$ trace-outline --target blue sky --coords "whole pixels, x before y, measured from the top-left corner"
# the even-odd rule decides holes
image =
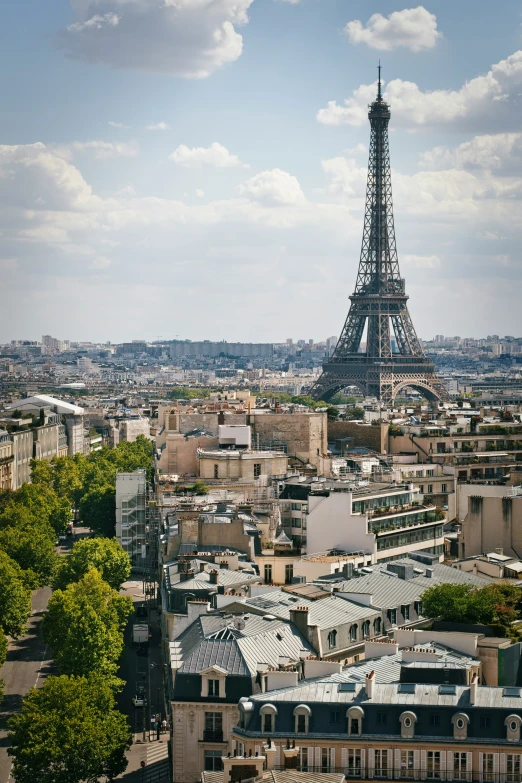
[[[70,339],[112,340],[171,337],[264,341],[329,336],[340,332],[356,276],[362,228],[369,128],[365,107],[374,94],[377,60],[382,59],[385,95],[392,108],[390,135],[398,251],[415,325],[425,339],[437,333],[471,336],[519,334],[522,167],[522,16],[519,4],[502,0],[494,4],[439,1],[424,5],[338,0],[59,0],[49,4],[29,0],[6,6],[3,24],[0,153],[0,261],[5,305],[0,314],[0,340],[39,338],[43,332]]]

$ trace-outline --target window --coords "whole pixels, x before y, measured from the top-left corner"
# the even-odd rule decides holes
[[[308,763],[308,748],[299,748],[299,765],[298,767],[299,771],[305,772],[309,772]]]
[[[219,697],[220,693],[220,683],[219,679],[208,679],[208,697]]]
[[[414,750],[400,750],[400,778],[411,778],[415,777],[414,760]]]
[[[380,725],[385,725],[387,722],[387,714],[384,712],[378,712],[377,715],[377,723]]]
[[[433,486],[432,484],[428,484],[427,488],[428,494],[431,494],[433,491]]]
[[[204,741],[212,741],[221,742],[223,739],[223,717],[221,712],[205,712],[205,718]]]
[[[480,721],[480,727],[483,728],[489,728],[490,726],[490,717],[488,716],[481,716]]]
[[[285,567],[285,584],[290,584],[292,583],[293,575],[293,564],[287,564]]]
[[[431,714],[429,717],[429,721],[430,727],[434,728],[440,726],[440,716],[436,714]]]
[[[482,758],[482,768],[480,771],[482,774],[482,781],[494,781],[494,753],[483,753]]]
[[[363,623],[362,630],[363,638],[368,638],[370,635],[370,621],[366,621]]]
[[[454,752],[453,757],[453,776],[455,780],[465,780],[466,778],[467,756],[466,752]]]
[[[519,754],[507,754],[507,781],[515,783],[519,783],[521,779],[521,769],[520,760],[521,758]]]
[[[274,731],[273,722],[274,715],[268,712],[263,714],[263,733],[271,733]]]
[[[406,621],[410,619],[410,606],[408,605],[404,605],[401,607],[401,611],[404,619]]]
[[[380,777],[384,778],[388,777],[388,753],[386,749],[375,749],[375,766],[374,773],[375,777],[380,778]]]
[[[350,641],[357,641],[357,625],[355,624],[351,626],[349,631]]]
[[[264,568],[264,582],[267,584],[272,584],[273,582],[273,574],[272,565],[265,565]]]
[[[336,630],[332,630],[328,635],[328,641],[329,649],[332,649],[336,647],[337,643],[337,632]]]
[[[340,712],[338,711],[331,711],[330,714],[330,723],[338,723],[340,720]]]
[[[298,714],[297,717],[296,733],[306,733],[307,729],[306,724],[307,723],[306,718],[307,716],[304,714]]]
[[[422,602],[420,601],[416,601],[414,605],[415,612],[420,616],[422,613]]]
[[[374,626],[374,635],[377,635],[376,636],[381,634],[381,624],[382,626],[381,618],[377,617],[374,621],[373,628]]]
[[[427,775],[428,779],[440,779],[441,775],[440,758],[440,751],[427,751]]]
[[[433,469],[429,469],[427,470],[426,471],[426,477],[433,477],[434,475],[434,471]]]
[[[256,478],[260,476],[261,474],[261,463],[254,463],[253,468],[254,478]]]
[[[424,485],[419,485],[419,493],[422,494],[424,493]]]
[[[214,477],[215,479],[219,478],[219,466],[218,464],[214,464]]]
[[[321,748],[321,773],[328,773],[330,770],[330,757],[329,748]]]
[[[446,493],[447,491],[447,485],[446,483],[442,483],[441,486],[441,491],[442,493]]]
[[[350,748],[348,751],[348,767],[345,773],[348,777],[354,777],[361,778],[361,750],[359,749]]]
[[[359,719],[357,718],[351,718],[350,721],[350,735],[358,735],[359,733]]]
[[[204,771],[218,772],[223,770],[222,759],[222,751],[205,751],[204,758]]]
[[[397,623],[397,613],[396,609],[392,609],[388,610],[388,617],[391,625],[396,625]]]

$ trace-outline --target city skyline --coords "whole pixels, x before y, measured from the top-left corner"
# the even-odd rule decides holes
[[[62,1],[46,11],[30,0],[30,9],[10,6],[6,23],[12,33],[3,50],[4,72],[14,74],[1,88],[5,115],[0,150],[0,268],[4,282],[0,342],[58,333],[72,340],[153,340],[162,334],[252,342],[278,342],[288,330],[339,335],[356,275],[363,221],[368,139],[366,105],[374,94],[377,60],[383,61],[384,93],[394,112],[391,154],[399,259],[407,284],[411,313],[419,334],[517,334],[520,271],[518,223],[522,134],[518,132],[522,62],[519,9],[507,0],[478,14],[468,0],[455,7],[448,2],[411,8],[380,2],[371,6],[334,0],[239,0],[205,0],[205,12],[186,0],[177,4],[176,17],[147,0]]]

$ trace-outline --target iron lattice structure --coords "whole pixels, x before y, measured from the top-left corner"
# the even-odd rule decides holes
[[[355,291],[350,297],[351,306],[333,355],[323,363],[323,372],[312,388],[311,394],[315,400],[327,400],[343,387],[355,385],[367,396],[375,397],[385,403],[391,404],[400,390],[407,386],[418,389],[430,400],[448,400],[448,393],[436,375],[433,364],[425,355],[416,333],[408,310],[404,279],[400,275],[394,224],[388,132],[391,107],[382,99],[380,65],[377,98],[368,108],[371,131],[364,226],[360,259]],[[366,326],[366,350],[361,353],[360,348]],[[396,350],[392,352],[391,329],[395,335]]]

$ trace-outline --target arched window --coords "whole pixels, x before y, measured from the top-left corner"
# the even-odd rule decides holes
[[[270,704],[266,704],[261,707],[260,711],[261,717],[261,729],[262,733],[267,734],[273,733],[275,730],[275,718],[277,714],[277,709],[274,705]]]
[[[368,638],[370,635],[370,621],[366,621],[363,623],[362,630],[363,638]]]
[[[352,736],[360,736],[362,732],[362,721],[364,717],[364,712],[362,708],[358,706],[354,706],[349,708],[346,713],[348,721],[348,734]]]
[[[356,624],[353,624],[350,628],[349,634],[350,638],[350,641],[357,641],[357,631],[358,629]]]
[[[507,717],[505,721],[505,725],[507,728],[507,737],[508,742],[520,742],[521,726],[522,720],[520,716],[516,714],[512,714]]]
[[[311,715],[311,709],[306,705],[301,704],[296,707],[293,712],[295,720],[295,733],[300,734],[307,734],[309,730],[309,722]]]
[[[376,636],[381,634],[382,622],[380,617],[377,617],[374,621],[373,625],[374,629],[374,635],[377,635]]]
[[[328,635],[328,643],[329,649],[334,649],[337,645],[337,632],[336,630],[332,630]]]
[[[460,712],[454,715],[451,720],[453,727],[454,735],[454,739],[459,739],[463,740],[467,739],[467,729],[469,722],[469,716],[465,713]]]
[[[415,713],[411,711],[406,711],[401,714],[400,718],[401,728],[401,736],[404,738],[413,738],[415,730],[415,724],[417,721],[417,717]]]

